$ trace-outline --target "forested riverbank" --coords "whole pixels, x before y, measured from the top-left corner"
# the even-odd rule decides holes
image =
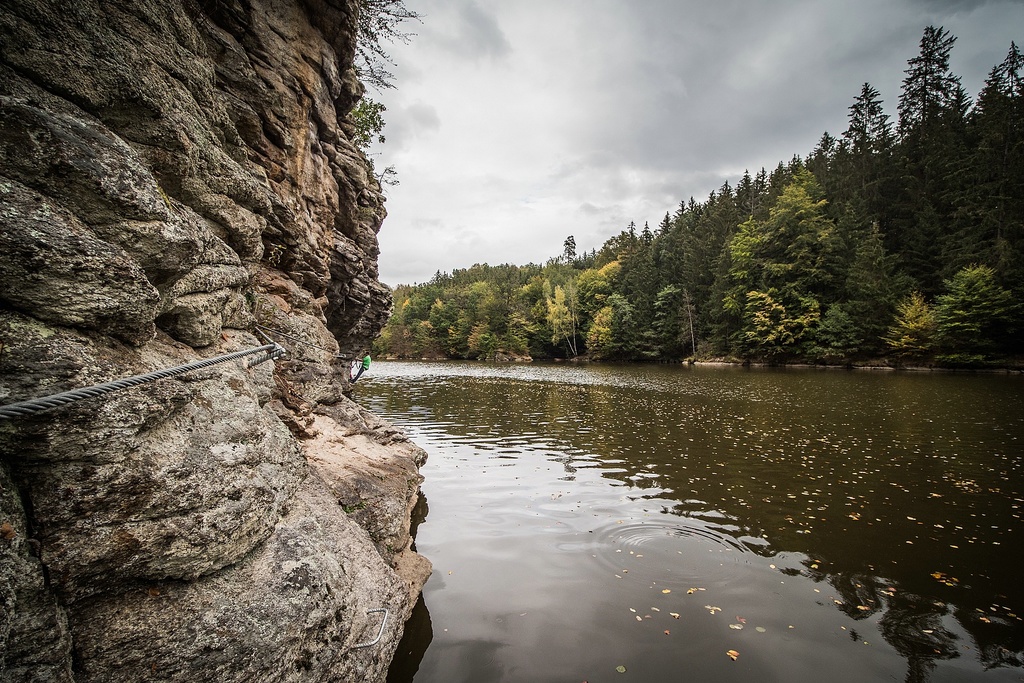
[[[881,93],[866,82],[850,107],[847,128],[837,137],[824,132],[813,152],[725,184],[703,201],[684,200],[655,226],[631,224],[598,248],[579,252],[573,236],[566,238],[563,253],[541,265],[479,265],[435,275],[428,283],[396,287],[394,313],[374,348],[378,355],[401,357],[586,357],[597,360],[664,360],[723,358],[769,362],[924,364],[957,368],[1015,364],[1020,357],[1024,286],[1024,120],[1023,56],[1013,43],[1003,61],[993,67],[980,93],[972,100],[948,64],[956,38],[942,28],[927,27],[918,54],[908,62],[894,120],[885,110]]]

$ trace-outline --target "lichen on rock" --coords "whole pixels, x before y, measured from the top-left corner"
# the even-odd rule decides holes
[[[228,363],[15,420],[0,420],[0,681],[265,680],[269,681],[382,680],[430,564],[412,551],[409,529],[425,454],[396,430],[345,398],[350,358],[366,349],[390,313],[390,291],[377,280],[377,234],[386,213],[380,188],[348,134],[347,115],[363,93],[352,67],[357,0],[140,0],[133,3],[24,1],[0,6],[0,405],[262,345],[260,330],[274,330],[289,355],[254,368]],[[377,626],[368,611],[384,606],[391,615],[384,636],[374,648],[355,649]]]

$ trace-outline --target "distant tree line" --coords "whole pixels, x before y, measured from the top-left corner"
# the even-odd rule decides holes
[[[702,202],[689,198],[655,228],[630,226],[597,249],[579,256],[573,236],[566,240],[563,254],[542,265],[482,265],[435,276],[429,283],[396,288],[394,314],[377,343],[377,354],[417,357],[487,358],[499,353],[628,360],[726,357],[767,361],[848,362],[882,357],[970,366],[1020,357],[1024,312],[1024,59],[1014,42],[973,103],[948,63],[955,38],[942,28],[926,28],[917,55],[907,63],[895,125],[883,109],[879,92],[865,83],[849,109],[848,128],[837,138],[825,132],[811,154],[725,184]]]

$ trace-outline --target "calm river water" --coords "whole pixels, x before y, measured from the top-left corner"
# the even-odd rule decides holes
[[[590,366],[380,362],[357,386],[355,399],[400,425],[428,452],[416,545],[435,565],[389,676],[390,683],[673,681],[958,681],[1024,681],[1024,378],[1017,376],[657,365]]]

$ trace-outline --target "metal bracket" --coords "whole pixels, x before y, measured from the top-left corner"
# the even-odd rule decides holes
[[[377,644],[381,639],[383,635],[389,614],[389,610],[386,608],[369,609],[366,614],[383,613],[384,615],[380,625],[380,628],[375,638],[371,641],[354,645],[353,645],[351,649],[359,649],[373,646]]]

